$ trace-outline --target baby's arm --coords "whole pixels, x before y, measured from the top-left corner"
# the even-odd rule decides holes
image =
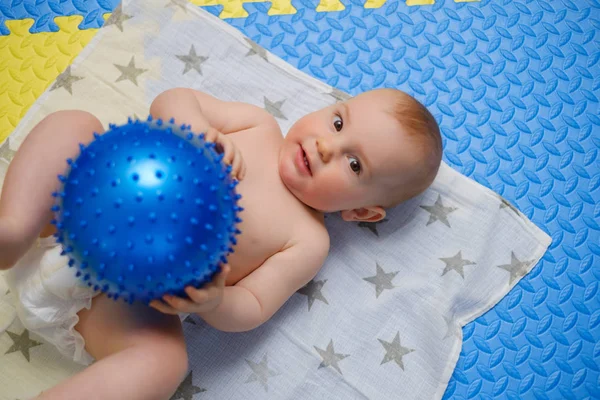
[[[219,330],[230,332],[240,332],[254,329],[271,318],[275,313],[294,293],[305,285],[314,277],[321,267],[327,255],[329,247],[329,238],[325,230],[322,234],[313,235],[308,241],[302,241],[292,245],[288,248],[277,253],[268,259],[256,270],[233,286],[225,287],[222,303],[211,312],[199,314],[207,323]]]
[[[232,166],[232,175],[240,181],[245,177],[245,167],[241,153],[233,144],[232,140],[226,134],[242,131],[260,126],[265,131],[279,132],[279,128],[276,121],[265,110],[249,104],[238,102],[225,102],[204,93],[190,89],[176,88],[165,91],[155,98],[150,108],[150,112],[153,117],[167,120],[174,119],[176,123],[190,125],[193,132],[205,134],[205,140],[216,143],[224,155],[223,161]],[[272,124],[276,129],[268,127]]]
[[[225,134],[236,132],[263,125],[267,121],[276,123],[270,115],[264,109],[247,103],[223,101],[205,93],[191,89],[183,88],[174,88],[161,93],[153,102],[150,111],[153,116],[165,119],[175,118],[176,122],[185,123],[191,125],[193,130],[200,132],[211,127]],[[166,114],[161,110],[169,110]]]

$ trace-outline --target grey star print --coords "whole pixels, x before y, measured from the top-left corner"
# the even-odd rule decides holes
[[[501,209],[508,208],[512,211],[516,213],[518,215],[520,215],[520,212],[509,202],[505,199],[501,197],[499,197],[501,201],[499,208]]]
[[[252,56],[253,55],[257,55],[267,61],[268,61],[266,49],[259,45],[255,42],[248,38],[245,38],[246,42],[250,45],[250,49],[246,55],[246,57]]]
[[[172,7],[176,9],[178,8],[182,10],[186,13],[187,13],[187,9],[186,6],[187,0],[169,0],[169,1],[165,7],[166,8],[170,8]]]
[[[403,371],[404,369],[403,356],[404,356],[414,351],[414,350],[402,346],[400,342],[399,332],[398,331],[392,342],[388,342],[384,340],[378,338],[378,340],[386,350],[386,353],[380,365],[382,365],[390,361],[394,361]]]
[[[262,385],[265,391],[268,391],[268,381],[269,377],[273,377],[279,375],[277,372],[269,368],[268,365],[267,355],[266,353],[260,363],[256,363],[250,360],[246,359],[247,363],[253,372],[246,381],[246,383],[249,383],[257,381]]]
[[[206,389],[198,387],[193,385],[192,377],[193,371],[190,372],[174,393],[170,400],[193,400],[194,394],[201,393],[207,391]]]
[[[14,155],[16,152],[10,149],[10,147],[9,142],[10,138],[7,138],[5,142],[1,145],[0,146],[0,159],[4,159],[9,162],[13,159]]]
[[[464,280],[464,266],[471,265],[475,265],[473,261],[462,259],[462,255],[460,250],[457,254],[452,257],[446,258],[438,258],[442,261],[447,264],[442,273],[442,276],[448,272],[452,270],[456,271]]]
[[[185,64],[184,69],[182,74],[185,74],[192,69],[198,72],[198,74],[202,75],[201,64],[208,60],[208,57],[202,56],[198,56],[195,50],[194,45],[192,45],[188,54],[189,55],[177,55],[176,57]]]
[[[389,219],[383,219],[383,220],[375,222],[360,222],[359,221],[358,226],[362,228],[366,228],[369,230],[378,237],[379,237],[379,233],[377,229],[377,224],[381,224],[389,221],[387,220]]]
[[[71,70],[71,66],[68,66],[63,73],[62,73],[57,77],[55,82],[50,89],[51,92],[60,88],[63,88],[68,91],[71,95],[73,94],[72,89],[72,84],[80,80],[84,78],[83,77],[72,75]]]
[[[285,100],[274,102],[265,97],[264,98],[264,108],[271,114],[275,117],[280,119],[287,120],[287,117],[282,113],[281,108]]]
[[[323,280],[319,281],[312,280],[298,291],[299,294],[306,295],[308,298],[308,310],[310,310],[315,300],[319,300],[325,303],[325,304],[329,304],[325,297],[323,295],[321,291],[323,287],[327,280]]]
[[[104,24],[104,28],[111,25],[115,25],[123,33],[123,23],[133,17],[122,12],[122,2],[117,7],[106,21]]]
[[[13,345],[9,348],[5,354],[9,354],[11,353],[20,351],[29,363],[30,359],[30,355],[29,350],[34,347],[42,345],[42,343],[29,339],[29,331],[25,329],[21,335],[19,335],[9,331],[7,333],[13,341]]]
[[[114,82],[118,82],[126,79],[138,86],[137,78],[143,73],[149,70],[146,69],[138,68],[135,65],[135,58],[133,55],[131,59],[127,66],[125,66],[114,64],[115,67],[118,68],[121,73],[120,77]]]
[[[335,88],[333,88],[331,93],[327,93],[331,96],[336,99],[337,102],[342,102],[347,100],[351,98],[351,96],[345,92],[342,91]]]
[[[427,206],[421,205],[420,207],[430,213],[430,217],[426,225],[429,225],[436,221],[439,221],[445,224],[446,226],[451,227],[451,226],[448,220],[448,214],[457,210],[457,208],[451,207],[445,207],[442,202],[441,196],[439,194],[434,206]]]
[[[510,272],[509,285],[512,285],[515,280],[519,278],[524,276],[529,268],[533,261],[527,261],[523,262],[519,260],[513,252],[511,252],[511,263],[503,265],[496,266],[509,272]]]
[[[362,279],[375,285],[376,291],[376,298],[378,298],[383,291],[383,290],[388,289],[390,290],[396,287],[392,283],[392,281],[399,271],[387,273],[376,263],[376,275],[371,277],[364,278]]]
[[[457,336],[458,331],[458,327],[457,325],[452,318],[449,318],[445,316],[442,316],[447,326],[447,330],[445,336],[441,339],[443,340],[449,337],[456,336]]]
[[[339,367],[338,362],[350,356],[349,355],[341,354],[335,352],[332,339],[330,341],[325,351],[315,346],[313,346],[318,353],[321,357],[323,361],[321,363],[318,368],[323,368],[331,366],[341,374],[343,375]]]

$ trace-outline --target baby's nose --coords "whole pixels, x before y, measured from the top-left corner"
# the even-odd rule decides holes
[[[319,138],[316,142],[318,152],[323,163],[324,162],[325,163],[329,162],[332,156],[331,146],[329,142],[327,140],[323,138]]]

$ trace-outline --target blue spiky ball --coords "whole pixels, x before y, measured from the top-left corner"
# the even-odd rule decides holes
[[[110,129],[102,135],[95,134],[95,139],[86,146],[80,144],[80,154],[74,159],[67,160],[67,172],[59,177],[61,188],[53,194],[57,201],[52,209],[57,230],[56,237],[76,274],[89,286],[107,293],[111,298],[147,302],[167,294],[184,295],[183,288],[189,285],[198,287],[207,282],[220,270],[220,264],[227,262],[227,255],[233,252],[241,208],[237,204],[240,197],[235,190],[236,182],[230,176],[231,167],[224,164],[213,143],[205,142],[203,134],[194,134],[188,126],[150,118],[146,121],[132,120],[121,126],[110,125]]]

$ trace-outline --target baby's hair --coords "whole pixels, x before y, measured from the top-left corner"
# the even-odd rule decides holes
[[[399,90],[393,89],[384,89],[393,91],[395,101],[390,111],[392,115],[399,123],[404,134],[414,140],[416,151],[422,152],[422,164],[418,175],[415,179],[414,184],[390,188],[393,195],[388,199],[388,204],[384,204],[385,207],[392,207],[418,195],[427,189],[435,179],[441,162],[443,149],[439,126],[432,114],[423,104],[411,96]]]

